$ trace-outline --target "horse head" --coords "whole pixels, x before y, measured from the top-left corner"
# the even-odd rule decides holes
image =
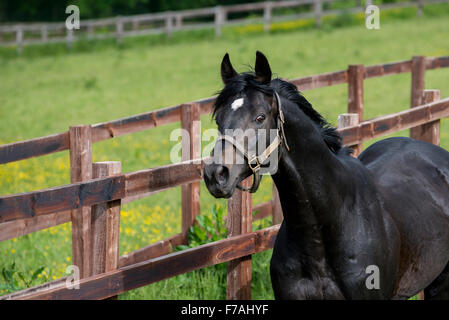
[[[213,113],[218,127],[219,135],[212,153],[211,161],[205,166],[204,177],[207,188],[213,196],[227,198],[231,197],[236,187],[251,192],[255,192],[259,185],[262,173],[271,173],[275,170],[279,159],[281,146],[287,144],[283,130],[283,116],[280,97],[272,87],[271,82],[272,73],[267,58],[257,50],[254,72],[238,73],[233,67],[226,53],[221,64],[221,76],[225,86],[216,99]],[[240,186],[241,181],[245,179],[253,174],[253,184],[251,188],[246,189]]]

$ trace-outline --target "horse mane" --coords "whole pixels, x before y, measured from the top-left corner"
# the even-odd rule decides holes
[[[272,80],[268,86],[260,83],[253,72],[244,72],[235,77],[219,92],[213,108],[213,117],[216,117],[222,107],[226,105],[232,99],[234,99],[248,89],[254,89],[271,96],[276,92],[281,96],[297,105],[320,129],[321,136],[330,150],[336,154],[340,151],[350,154],[352,149],[343,147],[342,143],[342,139],[336,128],[329,124],[325,118],[314,109],[294,84],[288,82],[277,78]]]

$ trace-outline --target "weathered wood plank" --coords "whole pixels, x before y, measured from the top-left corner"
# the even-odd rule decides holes
[[[426,58],[426,70],[436,69],[449,67],[449,56],[441,56],[443,57]]]
[[[99,179],[53,188],[43,190],[0,197],[0,223],[14,220],[40,216],[51,213],[75,209],[85,206],[91,206],[103,202],[123,198],[125,194],[125,176],[118,176],[109,178]]]
[[[80,280],[80,288],[76,290],[67,289],[64,284],[59,286],[38,291],[32,288],[16,293],[19,299],[43,299],[47,300],[62,299],[104,299],[121,293],[181,274],[212,265],[226,262],[266,250],[273,247],[277,233],[279,229],[279,224],[265,229],[203,245],[139,263],[123,267],[117,270]],[[4,296],[0,299],[7,299],[11,296]]]
[[[355,113],[346,113],[348,114],[343,114],[339,115],[337,120],[338,122],[338,129],[343,129],[343,128],[357,125],[359,122],[359,114]],[[354,153],[351,155],[357,158],[360,153],[361,153],[362,149],[362,144],[355,144],[357,145],[353,145],[349,146],[354,149]]]
[[[92,252],[93,270],[92,274],[94,275],[117,269],[119,258],[120,213],[120,199],[92,206],[92,231],[93,247]],[[116,175],[121,173],[121,163],[117,161],[99,162],[93,163],[93,178],[102,178]]]
[[[71,211],[64,211],[62,212],[55,213],[34,217],[35,218],[22,219],[1,223],[0,224],[0,241],[3,241],[22,236],[27,234],[32,233],[55,226],[64,223],[71,221]]]
[[[234,5],[224,6],[227,12],[243,12],[247,11],[260,10],[264,9],[264,2],[255,2],[257,3],[236,4]],[[288,1],[278,1],[272,2],[273,9],[274,8],[282,8],[293,7],[302,5],[306,4],[310,4],[314,3],[314,0],[297,0],[293,1],[292,0]]]
[[[315,20],[315,27],[320,28],[322,24],[323,8],[322,1],[320,0],[317,0],[313,1]]]
[[[92,275],[92,245],[91,222],[91,208],[88,206],[80,206],[71,211],[72,243],[72,258],[73,264],[79,268],[81,277],[87,277]],[[88,124],[83,126],[73,126],[69,128],[70,164],[70,171],[71,183],[73,183],[90,180],[92,177],[92,151],[91,128]]]
[[[184,184],[199,181],[203,178],[202,173],[205,159],[201,159],[201,163],[197,163],[196,160],[163,166],[156,168],[143,170],[125,174],[126,180],[126,197],[130,197],[138,194],[159,191],[163,190]]]
[[[34,218],[20,219],[8,222],[0,223],[0,241],[3,241],[18,237],[45,229],[69,222],[71,221],[71,211],[62,211],[60,212],[52,213],[35,217]],[[259,212],[252,217],[255,220],[261,219],[270,216],[272,213],[272,204],[270,200],[264,203],[253,206],[253,212]],[[126,197],[121,200],[122,204],[131,202],[131,201],[148,195],[146,192],[135,196],[132,198]],[[160,255],[168,253],[171,251],[162,251]],[[157,193],[155,192],[150,194]]]
[[[228,212],[227,216],[228,232],[229,237],[250,233],[252,226],[252,198],[251,193],[235,189],[233,196],[228,200]],[[252,260],[250,255],[228,262],[227,269],[227,300],[246,300],[251,299],[251,287],[252,265]],[[252,177],[245,179],[242,183],[242,187],[250,187],[252,183]]]
[[[112,201],[92,206],[92,217],[91,226],[92,232],[92,275],[94,275],[118,269],[119,259],[120,216],[120,211],[121,199]],[[93,178],[101,178],[116,175],[121,173],[121,163],[117,161],[112,161],[108,162],[101,162],[93,163],[92,172]],[[110,298],[116,300],[118,296],[114,296]]]
[[[358,120],[360,123],[363,119],[364,93],[364,77],[365,69],[363,65],[360,64],[356,65],[350,65],[348,68],[348,114],[358,114],[359,119]],[[352,146],[354,150],[354,155],[357,156],[361,153],[362,149],[362,144],[359,144]]]
[[[343,144],[348,145],[357,144],[371,139],[414,127],[442,118],[449,117],[449,98],[447,98],[442,100],[413,108],[396,113],[365,121],[355,126],[348,127],[343,129],[338,129],[343,139]]]
[[[332,72],[326,73],[310,76],[288,80],[297,86],[298,90],[303,91],[309,90],[340,84],[346,83],[348,81],[348,77],[347,70],[341,70],[343,71]]]
[[[348,68],[348,113],[355,113],[359,115],[359,121],[361,122],[363,118],[364,91],[363,85],[363,81],[364,77],[363,76],[365,71],[364,66],[359,64],[360,65],[350,65]]]
[[[181,111],[182,105],[176,105],[174,106],[168,107],[149,112],[120,119],[101,123],[93,125],[93,141],[96,142],[123,135],[141,131],[167,124],[180,121],[181,119]],[[210,97],[195,101],[189,104],[199,103],[200,107],[200,114],[207,114],[211,112],[213,104],[215,101],[215,97]]]
[[[274,2],[268,1],[264,3],[264,15],[263,13],[264,19],[264,30],[265,32],[269,32],[271,28],[272,12],[273,3]]]
[[[19,219],[23,219],[62,211],[75,209],[85,206],[91,206],[103,202],[134,196],[141,193],[156,192],[187,183],[198,181],[202,179],[202,169],[207,158],[203,158],[200,163],[193,161],[172,164],[156,168],[143,170],[109,178],[94,179],[87,182],[83,182],[52,188],[27,193],[23,193],[0,197],[0,223]]]
[[[282,206],[281,206],[279,194],[275,184],[273,182],[273,196],[271,201],[272,205],[273,224],[276,225],[276,224],[280,224],[283,220],[283,215]]]
[[[63,287],[66,285],[67,277],[64,277],[48,282],[26,289],[19,291],[6,295],[0,296],[0,300],[19,300],[23,297],[30,296],[28,295],[35,294],[39,294],[40,292],[56,288]]]
[[[254,205],[252,209],[253,212],[257,212],[253,217],[254,220],[257,220],[265,218],[273,214],[273,206],[272,201],[268,201],[257,205]]]
[[[178,234],[163,240],[157,242],[144,247],[125,255],[121,256],[119,260],[119,267],[127,266],[147,260],[155,258],[172,252],[173,248],[179,245],[183,244],[183,234]]]
[[[411,71],[411,60],[402,61],[390,63],[375,65],[365,67],[364,78],[366,79],[375,77],[379,77],[397,74],[409,72]]]
[[[200,111],[200,107],[198,103],[188,104],[182,106],[181,120],[181,124],[183,132],[182,139],[182,161],[186,161],[201,158],[201,142]],[[184,239],[183,243],[188,244],[188,231],[193,224],[196,216],[200,213],[200,181],[182,185],[181,190],[181,200],[182,204],[181,208],[182,212],[182,232]]]
[[[177,105],[133,116],[112,121],[96,124],[92,126],[92,133],[93,141],[95,142],[131,133],[145,130],[162,125],[178,121],[180,121],[180,112],[181,110],[179,105]]]
[[[69,137],[68,132],[61,133],[32,139],[23,141],[6,144],[0,146],[0,164],[26,159],[33,157],[45,155],[69,149]]]
[[[424,124],[416,128],[417,134],[417,138],[422,141],[428,142],[436,145],[440,145],[440,120],[437,120]],[[440,90],[424,90],[423,95],[423,103],[426,104],[437,101],[441,100],[441,95]]]
[[[426,58],[423,56],[414,56],[412,59],[411,79],[412,77],[411,86],[411,108],[422,105],[423,103],[423,93],[425,86],[425,70]],[[410,128],[410,137],[415,139],[419,139],[420,132],[419,128]]]

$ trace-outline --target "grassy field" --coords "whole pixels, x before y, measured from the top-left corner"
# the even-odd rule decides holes
[[[265,34],[255,27],[248,26],[225,30],[223,37],[218,39],[212,37],[209,31],[196,32],[190,39],[175,34],[172,39],[152,38],[127,39],[121,48],[107,43],[79,44],[79,49],[68,53],[60,48],[26,48],[21,58],[11,54],[11,50],[0,51],[0,144],[66,131],[70,125],[89,124],[115,119],[213,95],[222,87],[219,72],[219,64],[225,52],[229,52],[236,70],[244,71],[254,63],[255,51],[260,50],[267,55],[274,73],[279,77],[291,78],[344,69],[350,64],[362,63],[366,65],[409,59],[414,55],[438,56],[449,55],[449,25],[447,5],[443,5],[421,18],[381,20],[381,30],[367,30],[361,21],[337,29],[331,24],[324,26],[322,30],[308,29],[295,29],[298,25],[285,26],[270,34]],[[71,240],[70,223],[0,243],[0,270],[15,271],[16,283],[11,285],[0,274],[0,295],[30,284],[36,284],[64,276],[66,267],[71,264]],[[180,187],[122,206],[120,254],[126,253],[180,232]],[[118,160],[122,162],[124,173],[169,163],[169,150],[178,142],[169,140],[170,133],[179,123],[94,144],[93,150],[94,161]],[[2,195],[35,190],[69,183],[68,151],[0,166],[0,191]],[[225,270],[223,265],[186,274],[121,295],[120,299],[225,299]],[[410,74],[404,74],[365,81],[365,119],[406,109],[410,103]],[[347,85],[338,86],[305,92],[305,96],[330,122],[336,124],[337,115],[347,111]],[[268,269],[270,251],[254,255],[253,299],[273,299]],[[443,98],[449,96],[449,69],[429,71],[426,75],[426,89],[441,89]],[[202,214],[210,215],[214,204],[226,208],[226,202],[212,198],[202,184],[201,195]],[[271,180],[265,177],[259,192],[254,197],[254,204],[271,199]],[[444,120],[441,129],[441,145],[449,151],[449,122]],[[209,116],[203,116],[202,121],[203,130],[215,127]],[[260,226],[269,225],[269,220],[261,222]],[[19,279],[18,272],[22,273],[24,280]],[[407,131],[395,135],[408,135]]]

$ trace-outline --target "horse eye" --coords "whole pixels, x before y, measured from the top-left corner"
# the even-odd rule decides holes
[[[255,120],[256,122],[261,123],[265,120],[265,116],[264,114],[260,114],[260,116],[259,114]]]

